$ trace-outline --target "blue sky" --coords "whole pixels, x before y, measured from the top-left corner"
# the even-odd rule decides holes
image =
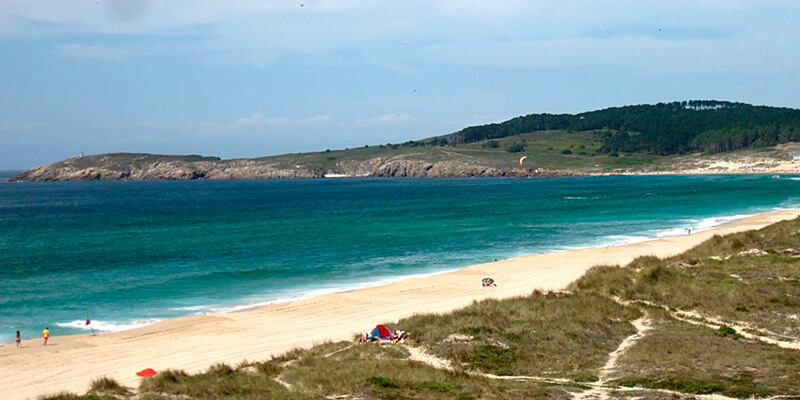
[[[530,113],[571,113],[622,105],[693,99],[715,99],[800,108],[800,2],[792,0],[599,1],[595,0],[443,1],[310,0],[288,1],[225,0],[1,0],[0,5],[0,169],[21,169],[51,163],[79,153],[136,152],[210,155],[237,158],[393,143],[450,133],[470,125],[495,122]]]

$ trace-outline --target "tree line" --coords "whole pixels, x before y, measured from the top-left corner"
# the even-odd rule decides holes
[[[547,130],[593,131],[601,144],[599,152],[642,152],[661,155],[698,151],[709,152],[722,152],[752,147],[770,146],[787,142],[800,141],[800,110],[711,100],[693,100],[688,101],[617,107],[577,114],[532,114],[514,118],[505,122],[469,127],[448,136],[446,142],[455,145],[502,138],[524,133]]]

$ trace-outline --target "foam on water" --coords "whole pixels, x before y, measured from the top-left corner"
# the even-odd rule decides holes
[[[91,324],[87,325],[85,320],[77,320],[55,324],[56,326],[64,328],[78,329],[86,331],[111,332],[118,332],[147,326],[160,321],[160,319],[151,319],[146,320],[127,322],[104,321],[96,320],[91,320]]]
[[[659,238],[667,237],[671,237],[687,235],[688,233],[687,229],[693,229],[691,228],[671,228],[659,232],[655,235]]]
[[[739,215],[727,216],[715,217],[711,217],[705,218],[699,221],[692,230],[701,231],[707,230],[719,227],[754,215],[755,214],[737,214]]]

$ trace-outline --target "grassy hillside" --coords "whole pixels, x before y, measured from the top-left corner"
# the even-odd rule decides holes
[[[709,100],[690,101],[616,107],[577,114],[531,114],[500,123],[469,127],[440,139],[452,144],[469,143],[512,136],[523,133],[547,130],[596,131],[596,137],[601,143],[600,150],[607,153],[622,151],[666,155],[684,152],[722,152],[747,148],[770,146],[783,143],[800,141],[800,110]]]
[[[189,375],[180,371],[167,371],[145,381],[135,392],[106,379],[97,379],[88,395],[62,394],[47,399],[100,399],[123,398],[152,399],[467,399],[572,398],[577,395],[651,399],[668,398],[691,398],[691,394],[718,394],[739,398],[800,395],[800,262],[800,218],[758,230],[714,238],[683,254],[663,260],[644,256],[625,266],[597,266],[562,293],[533,293],[522,298],[482,301],[445,315],[418,315],[390,325],[411,332],[408,344],[383,346],[345,342],[322,344],[307,350],[295,350],[267,361],[244,362],[239,366],[215,365],[203,374]]]
[[[608,172],[635,167],[648,168],[657,168],[668,164],[673,159],[641,153],[598,153],[601,143],[596,138],[595,132],[540,131],[521,134],[508,137],[465,144],[441,146],[405,144],[372,146],[343,150],[281,155],[261,158],[286,169],[299,164],[313,170],[327,171],[335,170],[338,162],[347,160],[364,161],[380,157],[389,159],[398,158],[430,162],[461,161],[497,168],[519,168],[518,160],[523,156],[528,156],[521,168],[540,168],[552,170],[572,170],[577,173]],[[510,147],[518,143],[524,144],[524,149],[517,152],[509,152]],[[497,147],[486,146],[489,141],[495,142]]]

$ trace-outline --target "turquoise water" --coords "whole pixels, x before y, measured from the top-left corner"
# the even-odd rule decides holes
[[[16,329],[26,337],[35,337],[47,325],[55,335],[83,333],[86,316],[91,315],[94,329],[104,331],[127,329],[167,318],[206,312],[225,312],[270,302],[388,282],[405,276],[434,273],[503,258],[553,250],[635,242],[660,236],[683,234],[685,229],[702,230],[757,212],[800,206],[800,178],[781,176],[644,176],[519,179],[352,179],[256,181],[84,182],[80,183],[0,183],[0,342],[10,342]]]

